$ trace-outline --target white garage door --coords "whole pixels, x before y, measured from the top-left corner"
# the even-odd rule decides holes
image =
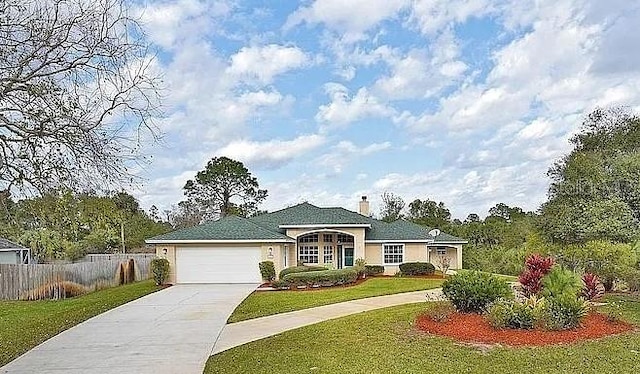
[[[176,252],[176,283],[262,283],[258,265],[261,260],[261,248],[215,247],[206,247],[202,248],[178,248]]]

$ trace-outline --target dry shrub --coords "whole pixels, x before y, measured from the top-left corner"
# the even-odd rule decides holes
[[[425,315],[432,320],[436,322],[444,322],[448,321],[452,313],[454,313],[456,310],[452,304],[448,302],[439,302],[435,303],[426,311]]]
[[[51,282],[24,293],[21,297],[22,300],[33,300],[56,299],[61,299],[79,296],[86,293],[87,291],[86,287],[77,283],[69,281],[59,281],[55,282]]]

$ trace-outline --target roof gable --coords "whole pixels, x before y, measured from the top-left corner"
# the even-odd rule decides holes
[[[4,238],[0,238],[0,250],[3,249],[27,249],[26,247]]]
[[[301,225],[367,225],[371,224],[371,219],[355,212],[339,207],[335,207],[321,208],[306,202],[297,205],[279,210],[271,213],[266,213],[249,219],[256,223],[272,230],[280,230],[280,226]]]

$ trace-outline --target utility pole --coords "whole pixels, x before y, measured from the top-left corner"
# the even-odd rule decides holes
[[[125,241],[124,224],[122,220],[120,225],[121,231],[121,237],[122,249],[122,253],[125,254]]]

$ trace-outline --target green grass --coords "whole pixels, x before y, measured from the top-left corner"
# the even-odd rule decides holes
[[[341,302],[363,298],[429,289],[439,287],[442,281],[435,279],[389,277],[380,277],[378,278],[371,278],[356,286],[307,291],[279,291],[275,292],[263,291],[254,292],[235,309],[227,322],[232,323],[254,318]]]
[[[389,308],[358,314],[305,327],[238,347],[211,357],[207,363],[204,373],[437,373],[529,373],[533,374],[562,373],[637,373],[640,369],[640,333],[636,332],[581,343],[535,348],[519,348],[497,347],[484,351],[470,346],[460,345],[449,339],[431,336],[415,331],[412,326],[415,317],[428,308],[428,303],[421,303]],[[624,314],[631,321],[640,324],[640,297],[608,297],[609,301],[623,299]]]
[[[158,290],[153,281],[149,280],[94,292],[74,298],[62,300],[30,301],[0,301],[0,366],[4,365],[49,338],[90,318],[140,297]]]
[[[505,275],[503,274],[491,273],[483,271],[479,271],[477,272],[491,274],[499,278],[501,278],[509,282],[517,282],[518,278],[517,276]],[[473,270],[465,269],[459,269],[455,271],[462,273],[466,272],[470,272]]]

